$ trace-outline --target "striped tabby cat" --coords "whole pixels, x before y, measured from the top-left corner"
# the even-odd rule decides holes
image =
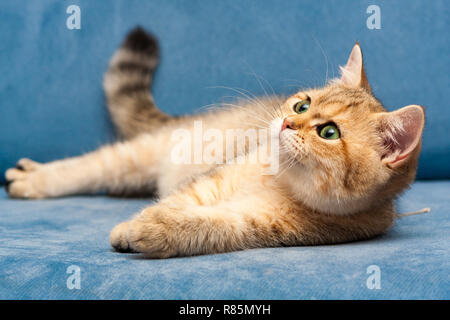
[[[104,80],[107,104],[122,141],[81,156],[42,164],[24,158],[6,172],[10,197],[35,199],[104,191],[114,194],[157,193],[159,200],[136,215],[130,220],[116,226],[110,234],[110,243],[117,251],[143,253],[150,257],[161,258],[216,253],[263,247],[330,244],[366,239],[382,233],[392,226],[396,217],[394,199],[411,184],[415,176],[424,124],[424,109],[417,105],[410,105],[389,113],[373,95],[364,71],[362,53],[358,43],[354,46],[347,63],[341,70],[341,78],[333,80],[323,88],[302,90],[287,98],[275,96],[238,101],[234,107],[224,107],[198,115],[171,117],[158,109],[148,89],[158,60],[157,40],[140,28],[131,32],[112,59]],[[171,135],[180,128],[193,135],[195,121],[201,121],[204,128],[224,132],[229,129],[252,129],[271,126],[277,128],[276,135],[279,140],[279,170],[273,175],[263,174],[267,163],[228,161],[222,165],[207,163],[173,163],[172,154],[175,144]],[[268,146],[259,140],[255,145],[246,144],[244,158]],[[243,155],[236,151],[231,158]],[[193,140],[193,148],[200,142]]]

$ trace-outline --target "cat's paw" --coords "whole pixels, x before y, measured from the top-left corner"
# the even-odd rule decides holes
[[[129,226],[129,222],[124,222],[119,224],[114,227],[110,234],[110,243],[111,245],[116,251],[124,253],[130,252],[134,252],[129,245],[127,238],[127,235]]]
[[[145,256],[153,258],[167,258],[176,255],[176,253],[172,248],[168,240],[169,232],[166,223],[156,216],[152,209],[147,208],[139,215],[135,219],[119,224],[111,231],[110,238],[111,245],[117,252],[133,252],[146,254]]]
[[[29,159],[24,158],[18,161],[15,168],[8,169],[5,174],[6,180],[5,188],[10,197],[15,198],[24,198],[37,199],[47,197],[39,186],[44,184],[44,175],[42,171],[43,165]]]

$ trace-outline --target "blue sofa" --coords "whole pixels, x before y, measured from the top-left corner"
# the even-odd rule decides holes
[[[401,218],[387,234],[368,241],[328,246],[259,249],[224,254],[163,260],[145,260],[136,255],[115,253],[109,246],[109,232],[113,226],[150,203],[151,199],[120,199],[101,196],[82,196],[36,201],[10,200],[2,190],[0,196],[0,299],[449,299],[450,191],[449,86],[449,2],[444,0],[426,1],[376,1],[381,13],[381,29],[367,29],[367,7],[375,1],[288,1],[262,0],[228,1],[172,0],[132,1],[46,0],[40,1],[10,0],[0,2],[0,169],[2,173],[22,157],[45,161],[76,155],[113,141],[115,137],[104,103],[101,81],[109,60],[128,30],[138,24],[152,31],[160,40],[162,56],[153,87],[155,99],[160,108],[171,114],[185,114],[236,95],[234,91],[223,87],[242,88],[256,94],[264,94],[265,90],[288,94],[300,87],[320,85],[337,73],[337,66],[344,63],[355,41],[359,40],[365,55],[366,70],[374,92],[390,110],[410,104],[425,105],[427,118],[417,182],[398,201],[398,212],[406,212],[431,207],[431,213]],[[66,28],[67,6],[77,4],[81,11],[81,29]]]

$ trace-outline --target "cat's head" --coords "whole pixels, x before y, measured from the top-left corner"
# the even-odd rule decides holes
[[[321,212],[340,214],[352,213],[390,201],[407,187],[414,180],[421,143],[421,138],[424,125],[424,109],[417,105],[410,105],[389,113],[373,95],[364,71],[361,48],[356,43],[345,67],[341,67],[341,77],[332,81],[324,88],[301,91],[287,99],[282,106],[283,117],[280,132],[280,142],[281,178],[292,191],[293,196],[310,207]]]

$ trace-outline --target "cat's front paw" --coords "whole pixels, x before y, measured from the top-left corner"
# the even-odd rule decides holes
[[[130,246],[128,242],[127,235],[129,227],[129,222],[123,222],[114,227],[110,234],[110,243],[113,248],[117,251],[122,253],[135,252],[134,251]]]
[[[15,168],[8,169],[5,174],[6,180],[5,188],[10,197],[15,198],[27,198],[34,199],[43,198],[47,196],[40,187],[45,184],[45,174],[43,174],[42,169],[43,165],[29,159],[24,158],[18,161]]]
[[[117,252],[133,252],[146,254],[145,256],[153,258],[168,258],[176,255],[176,252],[170,244],[170,229],[165,221],[160,219],[153,208],[147,208],[142,213],[132,220],[119,224],[111,231],[110,238],[111,245]]]

